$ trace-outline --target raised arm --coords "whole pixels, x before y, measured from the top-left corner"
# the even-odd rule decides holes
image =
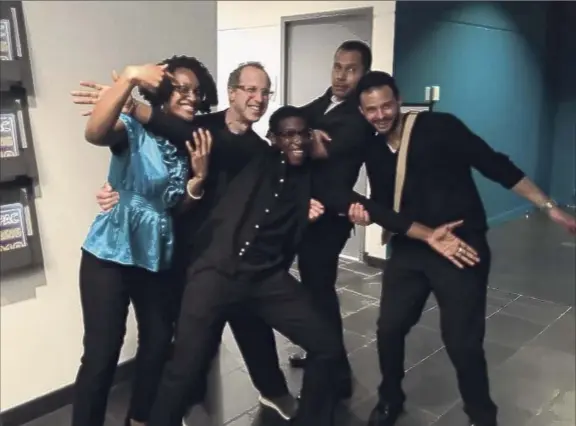
[[[139,104],[135,109],[135,118],[139,121],[144,124],[147,130],[156,135],[163,137],[167,139],[180,150],[186,150],[186,142],[190,140],[194,131],[198,128],[193,121],[187,121],[174,115],[165,112],[158,108],[151,108],[147,105]]]
[[[91,114],[85,130],[85,136],[87,141],[96,145],[113,147],[126,139],[124,124],[119,119],[120,114],[125,106],[131,95],[132,91],[136,85],[145,85],[154,84],[158,81],[161,81],[164,76],[164,66],[148,65],[141,66],[131,66],[127,67],[110,88],[102,93]]]

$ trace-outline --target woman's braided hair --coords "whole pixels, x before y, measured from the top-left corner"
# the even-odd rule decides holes
[[[182,56],[174,56],[161,62],[157,65],[168,65],[166,69],[169,73],[174,73],[176,69],[183,68],[192,71],[197,77],[199,84],[198,88],[199,92],[199,97],[197,100],[197,108],[199,112],[206,113],[210,112],[211,106],[216,106],[218,102],[217,88],[214,79],[204,64],[194,57]],[[160,106],[166,103],[170,98],[174,89],[172,81],[166,76],[159,86],[156,92],[153,93],[145,89],[140,88],[139,91],[143,98],[150,103],[152,107]]]

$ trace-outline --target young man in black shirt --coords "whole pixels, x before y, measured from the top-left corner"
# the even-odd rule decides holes
[[[444,225],[433,230],[410,221],[363,198],[337,190],[332,186],[315,186],[311,164],[306,157],[312,148],[312,133],[301,110],[287,106],[275,111],[270,120],[271,138],[274,144],[268,151],[256,156],[228,185],[211,210],[207,219],[195,233],[195,242],[190,249],[191,257],[176,336],[174,355],[167,366],[149,422],[149,426],[167,426],[181,418],[186,405],[185,395],[202,381],[213,353],[219,342],[225,322],[236,315],[256,315],[308,351],[310,357],[305,373],[299,410],[293,424],[301,426],[333,426],[337,379],[334,373],[341,360],[338,334],[314,308],[310,302],[308,292],[288,271],[292,260],[310,219],[310,200],[315,199],[337,214],[347,213],[351,200],[362,202],[377,222],[395,231],[424,241],[438,252],[451,259],[458,255],[472,266],[477,260],[474,250],[450,233],[455,224]],[[189,123],[155,110],[148,124],[152,132],[168,137],[177,144],[190,137]],[[230,148],[227,140],[215,138],[211,154],[219,165],[229,156]]]
[[[447,352],[456,370],[465,410],[472,424],[479,426],[495,426],[497,422],[497,409],[489,394],[487,367],[483,347],[487,288],[490,265],[490,250],[486,238],[487,224],[485,211],[472,175],[472,169],[476,169],[486,177],[517,193],[548,213],[549,217],[572,233],[576,232],[576,220],[561,210],[504,155],[495,151],[454,116],[446,113],[422,112],[417,116],[411,135],[400,212],[408,218],[431,227],[456,219],[462,219],[465,223],[454,232],[478,251],[481,261],[474,267],[461,269],[453,266],[417,241],[397,235],[392,239],[392,253],[383,276],[383,287],[377,333],[380,364],[383,379],[379,389],[379,402],[372,414],[369,426],[393,426],[401,413],[405,397],[400,385],[404,374],[404,340],[411,327],[417,323],[430,292],[434,292],[441,314],[441,329]],[[400,113],[400,97],[394,78],[383,72],[370,72],[359,81],[357,91],[361,112],[376,131],[366,151],[366,166],[371,189],[371,199],[385,208],[393,205],[397,157],[405,117]],[[370,222],[370,215],[357,206],[350,210],[351,221],[364,225]]]

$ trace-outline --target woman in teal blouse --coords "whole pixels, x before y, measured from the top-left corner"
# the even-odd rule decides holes
[[[80,271],[80,288],[84,325],[84,352],[76,381],[72,426],[103,426],[108,398],[124,337],[129,303],[133,303],[138,327],[138,345],[135,375],[126,425],[144,425],[148,418],[173,335],[174,307],[180,288],[173,270],[174,235],[172,217],[174,212],[201,198],[211,141],[209,133],[199,129],[194,135],[195,149],[191,151],[192,179],[187,157],[166,140],[152,135],[129,114],[131,93],[135,86],[152,105],[161,105],[172,113],[187,120],[193,120],[196,112],[208,112],[211,106],[217,104],[216,85],[208,70],[193,57],[174,57],[159,64],[127,67],[103,95],[95,107],[86,128],[86,139],[95,145],[109,147],[112,152],[108,180],[120,195],[118,204],[110,211],[100,213],[93,222],[82,248]]]

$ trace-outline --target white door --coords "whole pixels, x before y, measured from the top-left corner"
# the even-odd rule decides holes
[[[286,23],[285,44],[285,103],[300,106],[305,104],[323,94],[330,85],[331,79],[331,70],[335,51],[342,42],[354,39],[370,43],[372,36],[372,14],[351,11],[351,14],[329,17],[320,17]],[[364,227],[356,227],[355,231],[344,248],[342,255],[346,257],[361,260],[364,249]],[[366,174],[363,166],[354,190],[361,194],[366,195]]]

